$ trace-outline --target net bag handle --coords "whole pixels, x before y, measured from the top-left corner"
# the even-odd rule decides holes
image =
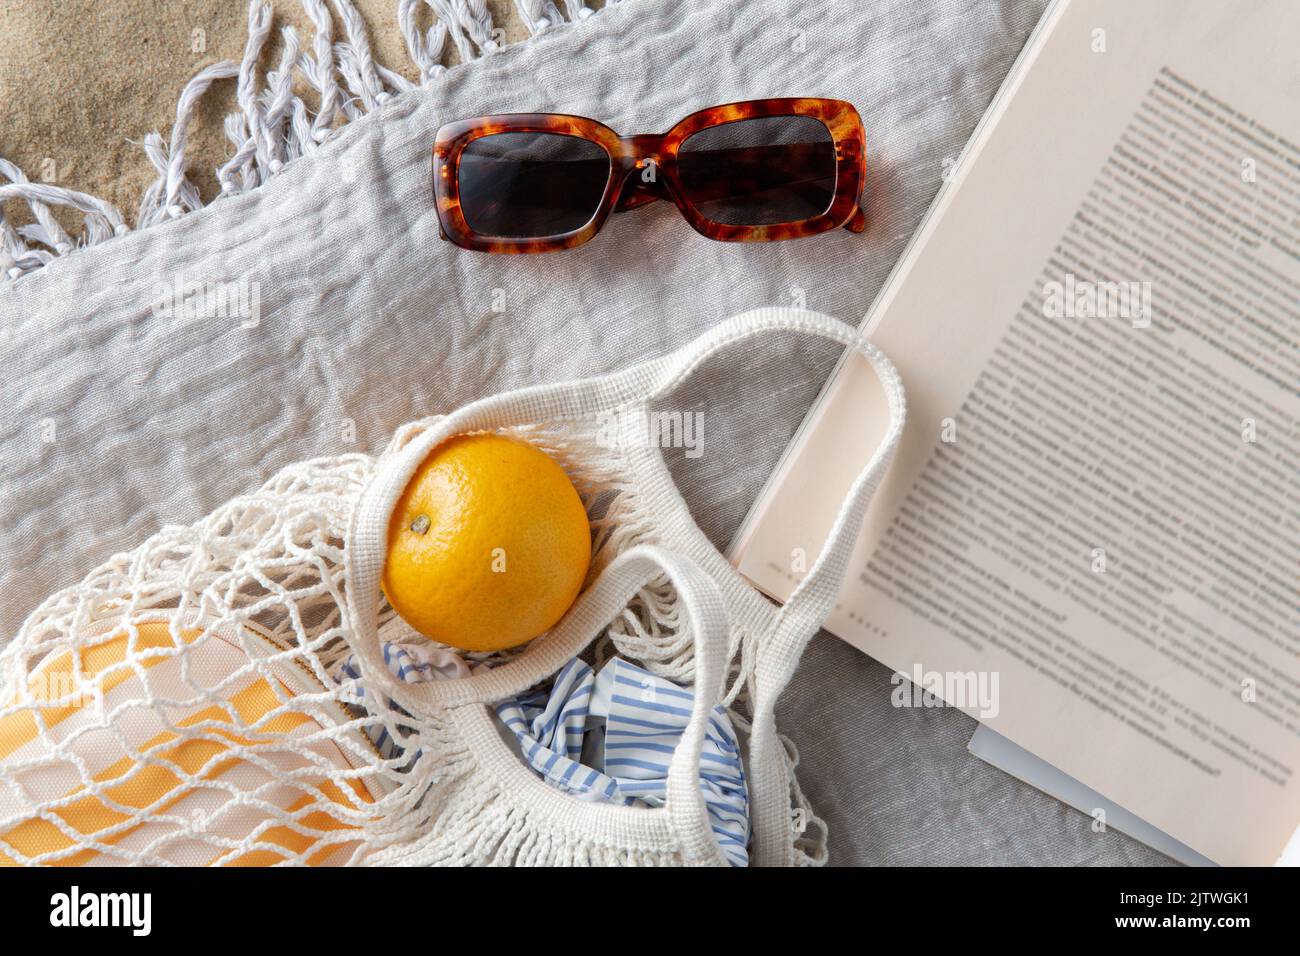
[[[710,356],[733,343],[774,331],[795,330],[835,340],[859,350],[871,361],[886,388],[894,428],[867,468],[873,474],[882,473],[902,422],[902,394],[894,367],[852,327],[818,314],[790,309],[758,309],[726,320],[673,353],[597,378],[532,387],[480,399],[413,432],[403,443],[385,452],[358,498],[350,518],[345,553],[346,600],[349,626],[344,633],[369,682],[384,688],[394,700],[415,714],[429,708],[476,701],[488,702],[518,693],[551,675],[585,647],[592,636],[585,631],[595,623],[581,598],[554,629],[533,641],[519,656],[484,675],[420,684],[402,684],[391,677],[383,663],[377,625],[388,526],[394,506],[421,463],[442,441],[457,434],[592,415],[635,403],[644,403],[673,390]],[[823,552],[787,605],[786,615],[823,591],[821,582],[842,577],[843,557]],[[797,619],[816,618],[816,608],[811,608]]]

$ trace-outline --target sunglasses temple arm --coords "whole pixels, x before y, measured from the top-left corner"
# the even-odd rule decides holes
[[[854,210],[852,215],[842,228],[854,233],[861,233],[866,229],[867,221],[865,213],[860,203],[855,205]]]
[[[631,210],[663,198],[645,188],[632,188],[625,191],[615,207],[614,212],[619,213]]]
[[[628,211],[659,199],[659,197],[651,193],[640,191],[635,191],[628,194],[619,202],[614,211],[616,213]],[[865,231],[867,224],[866,215],[860,204],[854,206],[853,215],[844,223],[843,228],[853,233],[861,233]]]

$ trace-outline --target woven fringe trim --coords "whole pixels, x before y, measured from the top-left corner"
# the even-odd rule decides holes
[[[181,91],[169,140],[154,131],[145,137],[142,148],[159,175],[141,198],[135,229],[144,229],[203,207],[198,191],[188,176],[186,149],[189,127],[197,103],[215,82],[236,79],[238,110],[225,117],[224,130],[234,152],[216,172],[221,192],[213,201],[254,190],[295,160],[312,153],[342,126],[376,109],[394,96],[436,82],[447,69],[439,62],[450,41],[462,63],[479,59],[502,48],[486,0],[398,0],[397,17],[411,61],[419,72],[418,84],[374,60],[364,20],[350,0],[299,0],[315,27],[310,51],[305,49],[292,26],[281,29],[284,47],[279,63],[262,78],[255,70],[272,28],[272,6],[260,0],[250,0],[247,39],[242,62],[222,61],[202,69]],[[54,259],[132,231],[121,212],[103,199],[60,186],[31,181],[16,165],[0,157],[0,284],[16,280]],[[551,0],[515,0],[515,5],[532,36],[597,13],[582,0],[563,0],[563,11]],[[83,230],[73,238],[54,217],[52,207],[65,207],[83,213]],[[6,219],[2,208],[10,199],[26,203],[35,222],[15,227]],[[316,91],[319,106],[314,112],[293,91],[296,80]],[[335,16],[343,38],[335,42]],[[608,6],[627,0],[605,0]]]

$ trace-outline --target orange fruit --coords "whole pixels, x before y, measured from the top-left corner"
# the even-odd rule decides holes
[[[411,478],[391,517],[382,587],[391,605],[416,631],[440,643],[471,651],[491,651],[518,646],[548,630],[564,615],[580,591],[590,562],[591,532],[584,504],[563,469],[544,452],[527,442],[489,432],[454,436],[434,449]]]

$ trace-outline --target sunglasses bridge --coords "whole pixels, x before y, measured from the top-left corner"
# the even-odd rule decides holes
[[[673,201],[664,180],[658,173],[661,162],[660,152],[665,136],[661,134],[639,134],[620,138],[623,149],[622,160],[615,160],[623,180],[620,198],[613,211],[617,213],[637,208],[657,200]]]

